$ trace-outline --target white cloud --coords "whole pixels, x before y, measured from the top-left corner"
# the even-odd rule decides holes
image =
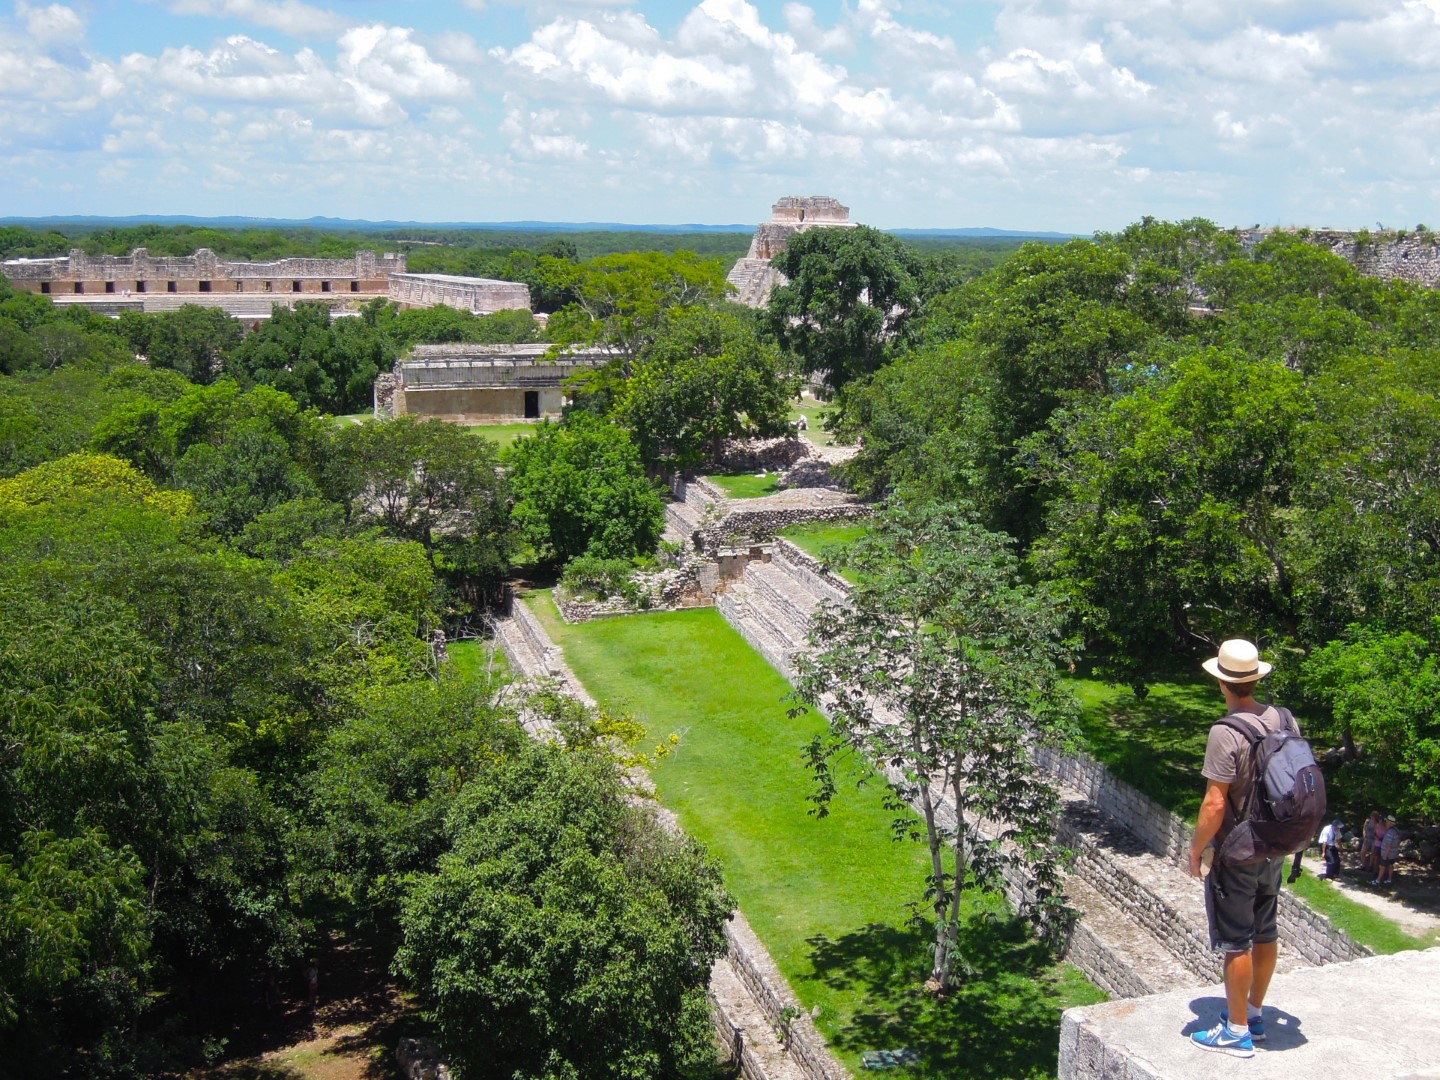
[[[809,51],[819,53],[829,53],[849,51],[854,48],[855,42],[852,32],[843,23],[826,30],[818,26],[814,9],[804,4],[791,2],[785,5],[782,14],[790,33],[801,47]]]
[[[466,96],[470,90],[469,82],[444,65],[434,61],[424,47],[411,39],[411,30],[371,24],[346,31],[339,40],[338,67],[352,82],[402,98],[413,99],[452,100]]]
[[[513,97],[507,97],[505,115],[499,129],[501,135],[505,137],[513,154],[519,159],[527,161],[557,160],[582,161],[588,157],[588,145],[574,132],[565,129],[570,126],[584,126],[588,121],[588,117],[556,109],[529,110],[523,101]]]
[[[29,37],[41,46],[68,45],[78,45],[84,37],[86,24],[82,17],[71,8],[58,4],[53,4],[46,7],[35,7],[20,1],[15,6],[16,14],[24,21]]]
[[[341,16],[333,12],[294,0],[189,0],[172,0],[170,10],[176,14],[236,19],[279,31],[293,37],[304,39],[330,36],[352,24],[353,20]]]

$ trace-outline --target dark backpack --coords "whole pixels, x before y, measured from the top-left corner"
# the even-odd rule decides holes
[[[1324,818],[1327,806],[1324,778],[1309,744],[1299,733],[1288,710],[1278,709],[1282,722],[1280,730],[1272,732],[1257,723],[1237,715],[1228,715],[1218,722],[1242,733],[1250,743],[1253,780],[1235,824],[1217,851],[1217,858],[1230,865],[1242,865],[1291,854],[1308,846]]]

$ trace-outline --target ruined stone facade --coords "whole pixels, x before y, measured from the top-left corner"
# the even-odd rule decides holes
[[[1432,288],[1440,284],[1440,236],[1428,230],[1411,232],[1353,232],[1323,229],[1319,230],[1296,230],[1304,239],[1347,260],[1362,274],[1386,280],[1402,280]],[[1271,234],[1274,230],[1247,230],[1239,234],[1242,245],[1248,252]]]
[[[478,314],[488,314],[503,310],[529,310],[530,294],[527,286],[517,282],[439,274],[394,273],[389,277],[388,296],[391,301],[410,307],[429,307],[444,305]]]
[[[405,271],[405,255],[361,250],[350,259],[285,258],[268,262],[224,261],[205,247],[188,256],[150,256],[145,248],[136,248],[127,256],[90,256],[78,248],[61,257],[5,260],[0,269],[16,290],[54,296],[117,296],[142,297],[152,294],[232,295],[237,294],[270,294],[277,298],[300,295],[316,299],[332,294],[385,295],[391,274]]]
[[[773,287],[784,280],[771,264],[771,260],[782,251],[792,235],[817,227],[853,228],[856,223],[849,221],[849,209],[830,196],[785,196],[773,205],[771,219],[759,225],[746,256],[736,262],[726,280],[735,288],[735,299],[752,307],[766,307]]]
[[[604,350],[582,350],[546,360],[547,344],[505,345],[446,344],[417,346],[409,357],[397,361],[391,374],[378,377],[375,386],[375,413],[379,417],[409,415],[432,417],[463,424],[481,424],[559,416],[567,397],[563,384],[570,376],[593,369],[611,358]]]

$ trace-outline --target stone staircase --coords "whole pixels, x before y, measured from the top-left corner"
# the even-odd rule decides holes
[[[751,307],[765,307],[768,303],[770,292],[780,276],[767,259],[745,257],[737,260],[727,277],[727,282],[735,288],[734,300]]]
[[[1057,773],[1063,810],[1059,840],[1078,854],[1066,887],[1072,904],[1082,917],[1069,955],[1100,986],[1120,998],[1216,984],[1222,979],[1220,957],[1209,948],[1202,890],[1175,858],[1182,846],[1173,839],[1145,843],[1113,813],[1097,805],[1067,757],[1068,772],[1056,761],[1046,761]],[[717,599],[720,612],[776,669],[793,678],[795,654],[804,648],[808,620],[821,601],[843,602],[847,586],[793,546],[781,541],[771,547],[769,561],[751,561],[741,578]],[[1280,971],[1362,954],[1347,951],[1348,938],[1334,943],[1335,931],[1289,893],[1282,895]],[[1171,832],[1185,830],[1177,821]]]
[[[723,503],[706,492],[699,482],[691,481],[683,483],[683,497],[674,499],[666,504],[666,524],[663,533],[664,540],[681,544],[687,550],[691,547],[694,534],[710,523],[724,511]]]

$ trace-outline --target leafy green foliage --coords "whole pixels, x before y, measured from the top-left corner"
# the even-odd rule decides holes
[[[725,295],[725,266],[685,250],[669,256],[651,253],[604,256],[579,265],[555,264],[556,283],[573,292],[576,300],[552,318],[548,328],[553,340],[562,346],[583,345],[605,348],[620,356],[622,365],[653,339],[668,311],[713,304]]]
[[[721,444],[727,438],[782,435],[788,431],[789,401],[798,390],[797,380],[788,374],[778,350],[760,340],[752,318],[733,310],[698,307],[674,309],[663,317],[654,339],[645,346],[622,387],[617,390],[612,417],[630,429],[646,466],[692,467],[707,457],[718,458]]]
[[[245,337],[227,356],[226,371],[244,383],[269,385],[290,395],[304,407],[313,407],[335,414],[353,413],[370,400],[375,377],[394,362],[394,349],[374,327],[362,319],[331,320],[329,305],[301,302],[292,309],[276,306],[265,324]]]
[[[802,371],[821,376],[833,391],[882,367],[905,342],[908,324],[916,309],[918,260],[912,251],[893,237],[864,225],[851,229],[812,229],[791,237],[786,247],[771,263],[789,282],[773,290],[769,307],[770,328],[782,345],[800,358]]]
[[[388,422],[348,426],[338,433],[331,485],[341,497],[351,521],[381,526],[389,535],[421,543],[433,566],[442,561],[446,567],[483,582],[494,583],[508,570],[512,547],[507,482],[498,469],[497,451],[489,442],[471,437],[464,430],[438,420],[400,417]]]
[[[1321,705],[1332,726],[1327,730],[1324,720],[1314,728],[1351,750],[1338,772],[1348,796],[1357,803],[1405,807],[1407,813],[1432,819],[1440,814],[1440,703],[1440,663],[1430,642],[1412,633],[1390,633],[1353,625],[1341,636],[1308,656],[1299,675],[1306,696]]]
[[[558,1080],[595,1077],[640,1080],[673,1076],[710,1054],[704,993],[710,962],[724,950],[721,926],[731,907],[716,866],[693,841],[662,830],[648,810],[630,801],[613,765],[598,757],[531,744],[467,788],[448,821],[454,845],[432,873],[418,877],[404,899],[398,968],[412,981],[456,1062],[476,1074]]]
[[[513,518],[523,537],[535,547],[541,559],[559,566],[582,554],[611,559],[630,559],[653,552],[664,525],[664,506],[657,485],[645,476],[638,450],[624,429],[613,423],[577,411],[560,424],[541,423],[532,436],[518,440],[507,453],[514,503]]]
[[[1063,495],[1052,504],[1048,534],[1038,543],[1033,558],[1049,575],[1065,582],[1086,632],[1090,656],[1110,678],[1141,686],[1167,664],[1167,653],[1152,647],[1162,633],[1178,647],[1259,632],[1286,609],[1291,582],[1277,547],[1295,467],[1294,439],[1305,408],[1299,377],[1278,363],[1255,362],[1213,348],[1184,358],[1128,396],[1059,425],[1066,442],[1037,451],[1037,471]]]
[[[962,901],[966,887],[996,888],[1007,871],[1023,872],[1030,885],[1031,905],[1024,911],[1043,932],[1063,935],[1067,923],[1061,897],[1061,854],[1054,844],[1053,821],[1059,807],[1053,783],[1033,759],[1033,745],[1057,740],[1071,708],[1056,671],[1067,658],[1052,597],[1019,581],[1019,566],[1005,539],[966,521],[964,507],[934,503],[918,510],[895,504],[876,516],[843,557],[857,579],[846,606],[824,603],[813,618],[809,638],[813,653],[797,657],[797,697],[807,705],[826,711],[830,734],[813,742],[808,754],[818,783],[814,800],[822,815],[836,792],[837,764],[850,754],[889,770],[896,836],[923,840],[931,861],[922,897],[933,915],[934,949],[928,984],[938,991],[964,982],[965,960],[960,954]],[[980,820],[1005,823],[988,839],[976,827]],[[942,801],[954,807],[953,823],[939,812]]]
[[[240,342],[243,332],[240,322],[222,309],[187,304],[172,312],[149,314],[127,312],[120,318],[120,327],[136,353],[145,356],[153,368],[177,371],[193,383],[204,385],[213,382],[223,369],[226,354]]]

